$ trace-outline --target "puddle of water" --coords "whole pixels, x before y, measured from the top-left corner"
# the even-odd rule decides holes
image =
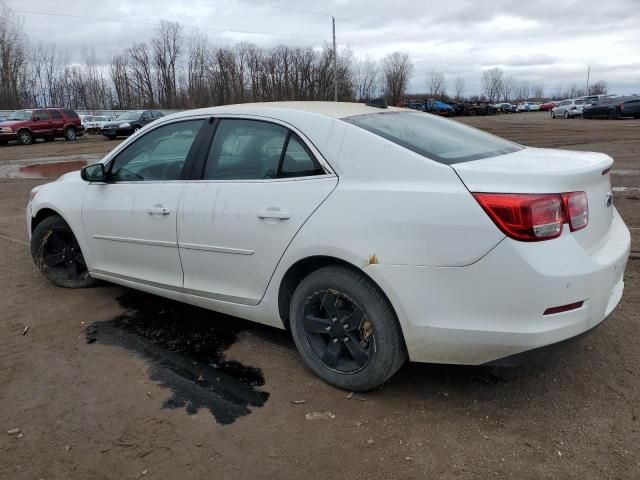
[[[86,329],[87,342],[121,346],[146,359],[150,364],[150,378],[171,390],[172,395],[164,402],[163,407],[174,409],[185,408],[188,414],[196,414],[200,408],[208,408],[218,423],[225,425],[232,423],[239,417],[251,413],[250,407],[262,407],[270,395],[259,389],[265,383],[261,370],[224,359],[224,351],[237,340],[237,333],[249,327],[249,323],[242,320],[166,299],[131,290],[117,300],[129,311],[111,320],[93,323]]]
[[[62,175],[72,171],[78,170],[87,165],[87,162],[83,160],[71,161],[46,163],[32,164],[23,166],[11,171],[6,174],[6,178],[27,178],[42,179],[57,178]]]

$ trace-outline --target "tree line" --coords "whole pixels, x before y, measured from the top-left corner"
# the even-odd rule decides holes
[[[340,48],[337,57],[337,75],[334,79],[333,49],[326,45],[321,48],[280,46],[264,49],[246,41],[230,46],[215,46],[203,32],[186,30],[178,22],[162,21],[149,42],[137,42],[120,52],[111,55],[107,64],[98,61],[94,50],[83,47],[80,62],[71,62],[69,54],[52,45],[32,45],[24,31],[22,22],[7,5],[0,0],[0,108],[11,109],[41,106],[59,106],[89,110],[148,108],[182,109],[235,103],[292,100],[334,100],[334,81],[338,86],[338,99],[342,101],[365,100],[384,96],[391,105],[404,99],[414,68],[408,53],[394,52],[377,61],[370,56],[358,57],[348,48]],[[493,102],[543,97],[544,86],[517,80],[495,67],[482,74],[483,95],[475,97]],[[426,96],[461,101],[465,98],[465,79],[460,77],[455,78],[451,95],[447,94],[445,75],[441,72],[431,71],[425,77]],[[558,97],[576,96],[569,90]]]

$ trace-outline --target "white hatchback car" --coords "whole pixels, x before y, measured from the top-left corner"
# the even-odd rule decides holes
[[[289,328],[305,364],[327,382],[348,390],[370,390],[387,380],[406,361],[481,364],[573,337],[596,326],[611,313],[622,297],[624,272],[630,248],[630,234],[612,203],[609,156],[595,153],[528,148],[437,116],[395,108],[381,109],[358,104],[319,102],[293,102],[225,106],[177,113],[155,121],[118,146],[100,162],[32,190],[27,216],[34,262],[53,283],[67,287],[86,287],[101,279],[280,328]]]

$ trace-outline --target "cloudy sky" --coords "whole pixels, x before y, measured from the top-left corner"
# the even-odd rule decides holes
[[[350,0],[271,0],[267,2],[256,0],[114,0],[96,1],[64,0],[4,0],[7,4],[23,18],[25,29],[33,43],[53,43],[69,52],[72,58],[79,58],[83,44],[93,48],[102,59],[137,42],[146,41],[152,36],[157,23],[163,19],[177,21],[189,29],[197,28],[207,33],[210,39],[220,44],[248,41],[267,47],[279,44],[320,46],[331,41],[331,14],[336,17],[338,45],[351,47],[356,55],[371,55],[376,59],[396,50],[409,52],[414,64],[414,74],[410,84],[410,92],[425,91],[425,73],[433,69],[444,73],[451,92],[455,76],[465,77],[467,94],[480,93],[482,70],[496,66],[517,78],[544,84],[547,95],[560,86],[575,84],[581,87],[585,84],[587,67],[591,65],[591,81],[606,80],[612,93],[640,93],[640,0]]]

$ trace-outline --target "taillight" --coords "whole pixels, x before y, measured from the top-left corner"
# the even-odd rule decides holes
[[[569,223],[571,232],[584,228],[588,221],[588,208],[586,192],[572,192],[564,194],[513,194],[491,193],[473,193],[474,197],[500,230],[511,238],[521,241],[540,241],[555,238],[561,235],[563,223]]]
[[[622,102],[619,106],[620,111],[621,110],[624,110],[624,105]]]
[[[562,194],[563,203],[564,203],[568,221],[571,231],[579,230],[587,226],[588,220],[588,207],[587,196],[585,192],[572,192]]]

